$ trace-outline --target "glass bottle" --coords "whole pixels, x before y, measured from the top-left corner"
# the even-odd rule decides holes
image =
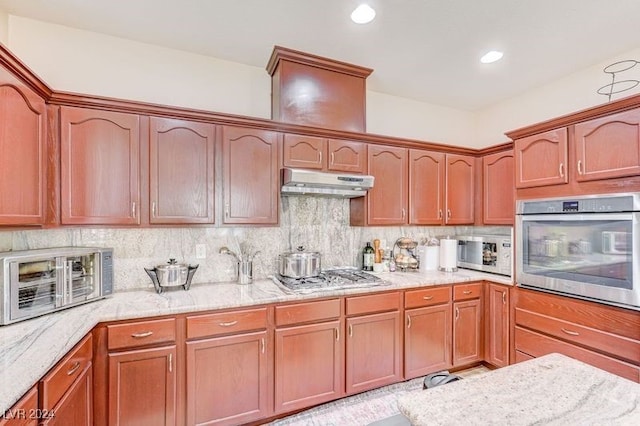
[[[368,241],[363,251],[363,270],[368,271],[373,271],[374,255],[374,250],[370,243]]]

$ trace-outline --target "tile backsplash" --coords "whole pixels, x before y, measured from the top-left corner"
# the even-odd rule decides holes
[[[62,246],[93,246],[114,248],[114,278],[116,291],[135,289],[152,288],[151,282],[143,269],[167,262],[169,258],[175,258],[180,262],[200,265],[194,277],[193,283],[235,281],[235,261],[231,256],[218,254],[220,247],[227,246],[233,251],[238,251],[241,244],[259,252],[254,261],[254,278],[259,279],[271,275],[277,268],[277,255],[302,245],[308,250],[321,252],[323,268],[339,266],[355,266],[361,264],[361,252],[366,242],[378,238],[391,247],[398,237],[407,236],[421,241],[432,236],[478,233],[500,234],[510,232],[510,227],[435,227],[413,226],[389,227],[349,227],[349,201],[344,199],[301,197],[282,197],[280,225],[275,227],[196,227],[132,229],[83,227],[79,228],[59,228],[48,230],[0,231],[0,251],[20,250]],[[204,244],[206,248],[206,259],[196,259],[196,244]]]

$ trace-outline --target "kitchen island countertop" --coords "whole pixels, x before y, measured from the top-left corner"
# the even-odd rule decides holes
[[[640,385],[631,381],[559,354],[550,354],[541,357],[423,391],[417,391],[401,396],[398,401],[399,409],[414,426],[433,425],[540,425],[566,425],[570,424],[591,425],[640,425]]]
[[[243,285],[230,283],[193,284],[189,291],[174,288],[157,295],[153,289],[118,292],[108,298],[10,325],[0,327],[0,414],[8,409],[42,377],[98,323],[166,315],[259,305],[282,302],[291,302],[336,296],[356,295],[374,292],[484,280],[511,285],[512,278],[461,269],[454,273],[435,272],[389,273],[376,274],[381,278],[388,281],[390,285],[376,287],[327,291],[303,295],[288,293],[270,279],[256,280],[253,284]]]

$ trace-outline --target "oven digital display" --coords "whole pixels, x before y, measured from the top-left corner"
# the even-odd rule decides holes
[[[565,212],[578,212],[579,210],[579,202],[577,201],[566,201],[562,203],[562,211]]]

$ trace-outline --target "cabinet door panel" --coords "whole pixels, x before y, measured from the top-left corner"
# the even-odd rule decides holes
[[[279,135],[275,132],[226,126],[223,129],[222,148],[224,207],[224,224],[278,224],[279,183]]]
[[[445,223],[449,225],[460,224],[473,224],[475,219],[474,214],[474,209],[475,201],[474,197],[475,167],[475,157],[447,154],[446,159],[446,206]]]
[[[498,367],[503,367],[509,365],[509,288],[494,284],[488,284],[488,294],[487,301],[488,309],[487,328],[486,361]]]
[[[112,112],[61,107],[61,219],[63,224],[139,224],[139,163],[140,125],[138,116]]]
[[[405,380],[446,369],[451,367],[451,303],[423,308],[407,310],[405,314],[406,318],[405,333]]]
[[[455,302],[453,306],[454,313],[453,326],[453,366],[458,366],[482,360],[482,355],[481,351],[482,347],[481,339],[482,337],[481,322],[482,318],[480,300],[471,300],[462,302]]]
[[[288,167],[314,169],[323,169],[327,161],[325,139],[317,137],[287,134],[284,136],[283,149],[283,166]]]
[[[306,407],[341,397],[343,393],[343,357],[343,349],[341,326],[341,321],[338,320],[324,323],[277,329],[275,335],[276,339],[275,348],[275,412],[284,412]]]
[[[30,413],[37,412],[38,408],[38,393],[37,386],[35,386],[29,391],[17,402],[8,410],[4,412],[4,415],[0,415],[0,426],[38,426],[39,422],[36,416],[31,417],[26,415],[26,413]]]
[[[90,363],[68,390],[58,404],[51,411],[52,417],[45,421],[42,425],[51,426],[57,425],[64,426],[72,425],[75,426],[89,426],[93,424],[93,416],[92,401],[93,397],[92,378],[92,366]]]
[[[244,423],[268,416],[268,362],[267,331],[196,341],[187,343],[187,425],[214,424],[218,425]]]
[[[535,187],[568,183],[567,162],[567,128],[563,128],[515,140],[515,149],[516,187],[521,188]]]
[[[635,176],[640,175],[640,108],[575,125],[576,161],[576,180],[581,181],[587,181],[628,176]]]
[[[151,213],[150,223],[214,223],[214,126],[210,124],[152,117],[150,121],[150,198]]]
[[[0,67],[0,225],[29,225],[44,223],[46,152],[46,132],[45,101],[31,91],[8,72]]]
[[[135,350],[119,353],[112,353],[108,354],[109,372],[109,395],[108,402],[109,424],[116,425],[149,426],[174,425],[176,421],[176,387],[175,368],[176,346]]]
[[[372,225],[401,225],[407,223],[406,211],[407,205],[407,181],[408,177],[407,156],[407,149],[391,147],[369,145],[368,150],[368,160],[369,174],[373,175],[375,179],[374,187],[369,192],[367,196],[368,204],[368,217],[367,224]]]
[[[397,382],[401,379],[401,336],[400,315],[398,311],[392,312],[355,317],[347,319],[346,355],[346,393],[355,393]]]
[[[512,151],[486,155],[483,159],[483,224],[508,225],[513,225],[515,218],[515,204],[514,159],[514,155]]]
[[[356,173],[365,173],[366,169],[366,147],[365,143],[339,140],[328,139],[328,160],[327,169],[330,171],[340,171]]]
[[[409,154],[409,223],[421,225],[439,225],[443,223],[445,179],[445,154],[441,153],[410,149]]]

